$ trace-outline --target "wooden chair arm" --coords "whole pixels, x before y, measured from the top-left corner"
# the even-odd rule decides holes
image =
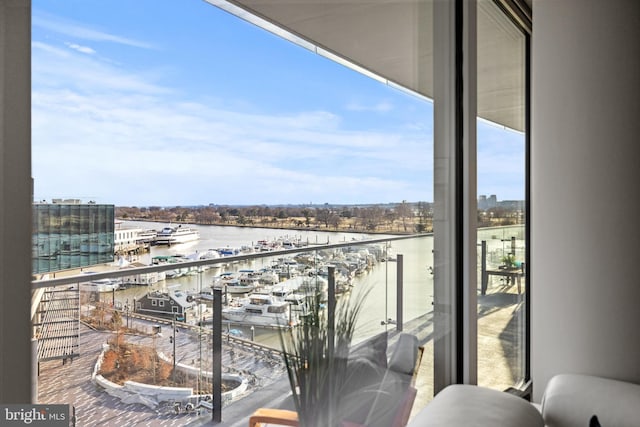
[[[410,384],[411,386],[415,387],[416,383],[417,377],[421,363],[425,349],[424,346],[419,346],[415,364]]]
[[[264,424],[272,424],[296,427],[299,427],[298,414],[294,411],[281,409],[263,408],[259,408],[250,416],[249,423],[249,427],[260,427]]]

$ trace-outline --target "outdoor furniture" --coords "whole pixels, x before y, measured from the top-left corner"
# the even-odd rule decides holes
[[[259,427],[265,424],[272,424],[297,427],[299,425],[298,420],[298,415],[296,411],[282,409],[264,408],[258,408],[251,416],[249,422],[249,427]]]
[[[359,356],[357,350],[355,359],[349,361],[350,381],[350,390],[346,391],[344,397],[345,405],[350,411],[341,422],[343,427],[385,426],[398,427],[406,427],[417,392],[415,383],[424,348],[418,345],[417,338],[411,334],[401,333],[392,356],[381,366],[367,357]],[[298,414],[292,410],[268,408],[260,408],[251,415],[248,427],[259,427],[265,424],[292,426],[299,426]]]

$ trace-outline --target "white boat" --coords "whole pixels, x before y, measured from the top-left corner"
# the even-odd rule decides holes
[[[199,234],[198,230],[180,225],[177,227],[165,227],[157,233],[157,235],[154,241],[156,245],[168,245],[184,243],[194,241],[199,239]]]
[[[276,284],[272,286],[271,291],[271,295],[284,299],[286,296],[295,292],[302,286],[305,281],[309,279],[308,277],[298,276],[291,279],[285,280]]]
[[[308,297],[304,295],[295,293],[292,293],[287,295],[284,299],[284,301],[290,304],[290,309],[293,316],[300,320],[303,320],[305,316],[309,315],[311,310],[307,301]]]
[[[238,281],[240,285],[251,287],[252,290],[260,286],[261,285],[260,280],[261,274],[253,270],[240,270],[239,273]]]
[[[215,259],[220,258],[219,253],[215,250],[210,249],[202,253],[198,251],[187,256],[186,255],[186,260],[190,261],[194,261],[210,259]],[[206,271],[212,267],[208,265],[203,265],[192,269],[198,272],[202,272]],[[220,265],[214,265],[213,267],[218,267],[219,269]]]
[[[260,294],[252,294],[241,302],[223,309],[222,316],[229,321],[234,322],[259,326],[267,326],[284,327],[295,326],[298,322],[298,315],[292,311],[288,302],[280,300],[270,295]]]
[[[154,242],[157,236],[157,231],[152,229],[148,229],[150,230],[143,230],[137,233],[136,242],[139,243],[149,243]]]
[[[276,284],[280,281],[279,276],[275,271],[269,268],[270,269],[264,269],[260,270],[260,275],[259,280],[262,285],[272,285]]]
[[[246,294],[251,292],[255,289],[255,285],[253,281],[244,280],[241,282],[238,275],[234,273],[227,272],[219,275],[214,278],[213,287],[222,288],[226,292],[233,294]]]
[[[185,275],[190,272],[190,268],[184,267],[179,269],[178,265],[186,261],[184,258],[176,256],[166,255],[162,255],[158,256],[154,256],[152,259],[152,265],[161,265],[176,264],[176,268],[174,270],[170,270],[162,272],[164,277],[158,279],[161,280],[167,278],[171,279],[180,277]]]
[[[231,294],[246,294],[253,291],[256,287],[250,283],[241,283],[237,278],[233,278],[223,282],[225,287],[225,291]]]
[[[93,280],[89,282],[80,283],[80,291],[96,292],[103,293],[107,292],[111,292],[120,288],[122,283],[122,279],[110,279],[101,279]]]

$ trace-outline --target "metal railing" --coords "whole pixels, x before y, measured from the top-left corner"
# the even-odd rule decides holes
[[[279,256],[354,246],[359,246],[384,243],[402,240],[431,237],[432,233],[422,234],[369,239],[327,244],[309,244],[301,247],[229,256],[224,256],[219,258],[184,261],[177,264],[165,264],[112,270],[100,272],[93,272],[89,275],[82,274],[39,280],[33,280],[31,284],[32,290],[43,288],[62,286],[103,279],[111,279],[131,276],[139,274],[170,271],[179,268],[193,268],[210,266]]]
[[[208,267],[236,262],[243,262],[258,259],[280,257],[289,255],[351,247],[357,247],[384,244],[395,241],[429,237],[433,234],[420,234],[372,239],[356,240],[330,244],[308,244],[304,246],[295,248],[261,252],[182,262],[112,270],[88,274],[80,274],[63,277],[31,281],[32,291],[39,290],[43,288],[54,288],[102,279],[114,279],[142,274],[153,273],[175,270],[176,268],[185,269]],[[222,404],[221,400],[222,334],[222,294],[220,288],[214,288],[213,293],[213,318],[211,330],[212,338],[212,353],[213,382],[215,386],[211,408],[212,412],[212,420],[218,424],[221,420]],[[402,260],[402,256],[398,254],[398,265],[397,296],[399,301],[397,306],[398,312],[398,318],[396,324],[397,329],[402,331]],[[334,273],[335,267],[329,267],[328,289],[329,293],[329,317],[333,320],[335,307],[335,282]]]

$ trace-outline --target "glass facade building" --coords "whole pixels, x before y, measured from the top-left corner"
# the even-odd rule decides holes
[[[98,204],[54,203],[52,204],[33,204],[32,270],[35,274],[89,266],[102,263],[112,262],[114,254],[114,205]]]

